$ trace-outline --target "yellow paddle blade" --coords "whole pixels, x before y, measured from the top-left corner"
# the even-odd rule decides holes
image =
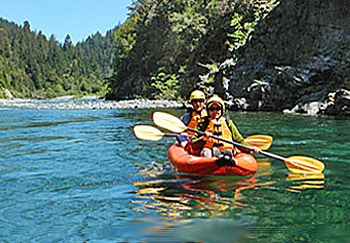
[[[322,162],[312,158],[304,156],[293,156],[288,158],[284,161],[288,169],[293,173],[301,174],[314,173],[320,173],[324,170],[325,166]]]
[[[152,126],[146,125],[135,125],[133,128],[134,135],[139,139],[141,140],[158,141],[165,135],[158,129]]]
[[[323,173],[317,173],[303,174],[299,174],[289,173],[287,177],[287,181],[304,180],[302,181],[309,180],[324,180],[325,176]]]
[[[273,139],[273,137],[268,135],[253,135],[244,139],[244,141],[253,146],[255,146],[261,149],[262,150],[268,150],[270,147],[272,143]]]
[[[157,112],[157,111],[153,113],[153,122],[158,126],[165,129],[175,133],[181,133],[185,131],[187,127],[184,124],[179,118],[170,114],[162,112]]]

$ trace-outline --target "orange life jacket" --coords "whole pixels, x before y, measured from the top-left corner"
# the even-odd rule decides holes
[[[205,131],[213,133],[214,136],[222,138],[227,140],[232,141],[232,133],[229,128],[226,120],[224,117],[220,117],[219,120],[209,118],[209,122],[207,127],[206,127]],[[204,148],[210,148],[216,147],[220,150],[223,151],[226,149],[232,149],[234,148],[232,144],[226,143],[222,141],[210,137],[207,141],[203,147]]]
[[[200,114],[196,113],[198,112],[192,111],[192,116],[190,121],[187,126],[188,127],[193,129],[197,129],[197,124],[203,121],[203,118],[207,116],[207,111],[204,109],[203,108]],[[196,132],[188,131],[188,134],[193,136],[195,133]]]

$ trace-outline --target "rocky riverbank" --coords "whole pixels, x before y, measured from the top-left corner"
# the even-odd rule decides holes
[[[185,108],[184,104],[178,101],[170,100],[152,100],[146,99],[115,101],[108,101],[94,97],[83,97],[79,99],[73,99],[67,96],[68,97],[61,97],[50,100],[18,99],[0,99],[0,110],[25,109],[50,110],[66,110],[107,109],[139,109],[162,108]],[[287,109],[283,110],[283,113],[290,114],[325,115],[336,116],[350,116],[350,91],[342,89],[336,92],[331,93],[326,101],[301,102],[291,109]],[[244,99],[235,99],[234,102],[226,102],[227,110],[245,110],[249,106]]]
[[[302,102],[298,103],[295,107],[290,110],[286,109],[282,112],[290,114],[301,113],[303,114],[314,115],[318,114],[334,116],[350,116],[350,90],[340,89],[335,92],[332,92],[327,95],[327,99],[324,101],[320,101]]]
[[[113,101],[109,101],[98,99],[89,99],[85,98],[74,100],[68,100],[63,98],[59,98],[54,100],[43,100],[21,99],[0,99],[0,110],[17,109],[27,109],[50,110],[73,110],[96,109],[131,109],[166,108],[181,108],[184,106],[181,102],[169,100],[153,100],[143,99],[135,100]]]

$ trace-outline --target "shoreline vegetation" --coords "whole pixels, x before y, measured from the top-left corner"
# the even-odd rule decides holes
[[[126,21],[107,32],[105,36],[98,32],[92,35],[82,42],[74,45],[68,33],[63,43],[56,42],[54,35],[48,38],[40,31],[32,31],[28,20],[21,26],[0,18],[0,98],[22,98],[36,99],[40,101],[2,101],[1,109],[21,108],[46,109],[106,109],[180,107],[187,107],[175,101],[168,102],[163,101],[169,99],[187,100],[190,93],[196,89],[202,90],[209,97],[215,94],[226,100],[227,110],[279,112],[286,114],[296,114],[342,116],[350,116],[350,79],[348,74],[350,45],[350,32],[345,20],[349,18],[350,11],[344,11],[341,2],[337,3],[317,4],[311,0],[302,2],[273,0],[263,1],[236,1],[198,0],[161,1],[147,0],[136,4],[131,4],[130,15]],[[90,95],[104,97],[103,100],[91,98],[81,98]],[[73,101],[65,101],[66,97],[74,96]]]

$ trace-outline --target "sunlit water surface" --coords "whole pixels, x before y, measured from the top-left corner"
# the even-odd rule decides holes
[[[0,238],[4,242],[237,242],[345,242],[350,240],[350,151],[350,120],[321,117],[294,116],[271,113],[252,113],[230,112],[231,117],[244,135],[261,134],[271,134],[275,138],[270,152],[287,157],[293,155],[304,155],[323,161],[326,165],[325,173],[307,176],[290,174],[282,161],[258,156],[259,168],[255,175],[248,177],[229,177],[182,175],[174,173],[167,159],[167,148],[174,142],[173,138],[165,138],[157,142],[137,140],[131,131],[134,124],[152,124],[151,115],[154,110],[12,110],[8,108],[0,111]],[[164,110],[180,116],[185,110]]]

